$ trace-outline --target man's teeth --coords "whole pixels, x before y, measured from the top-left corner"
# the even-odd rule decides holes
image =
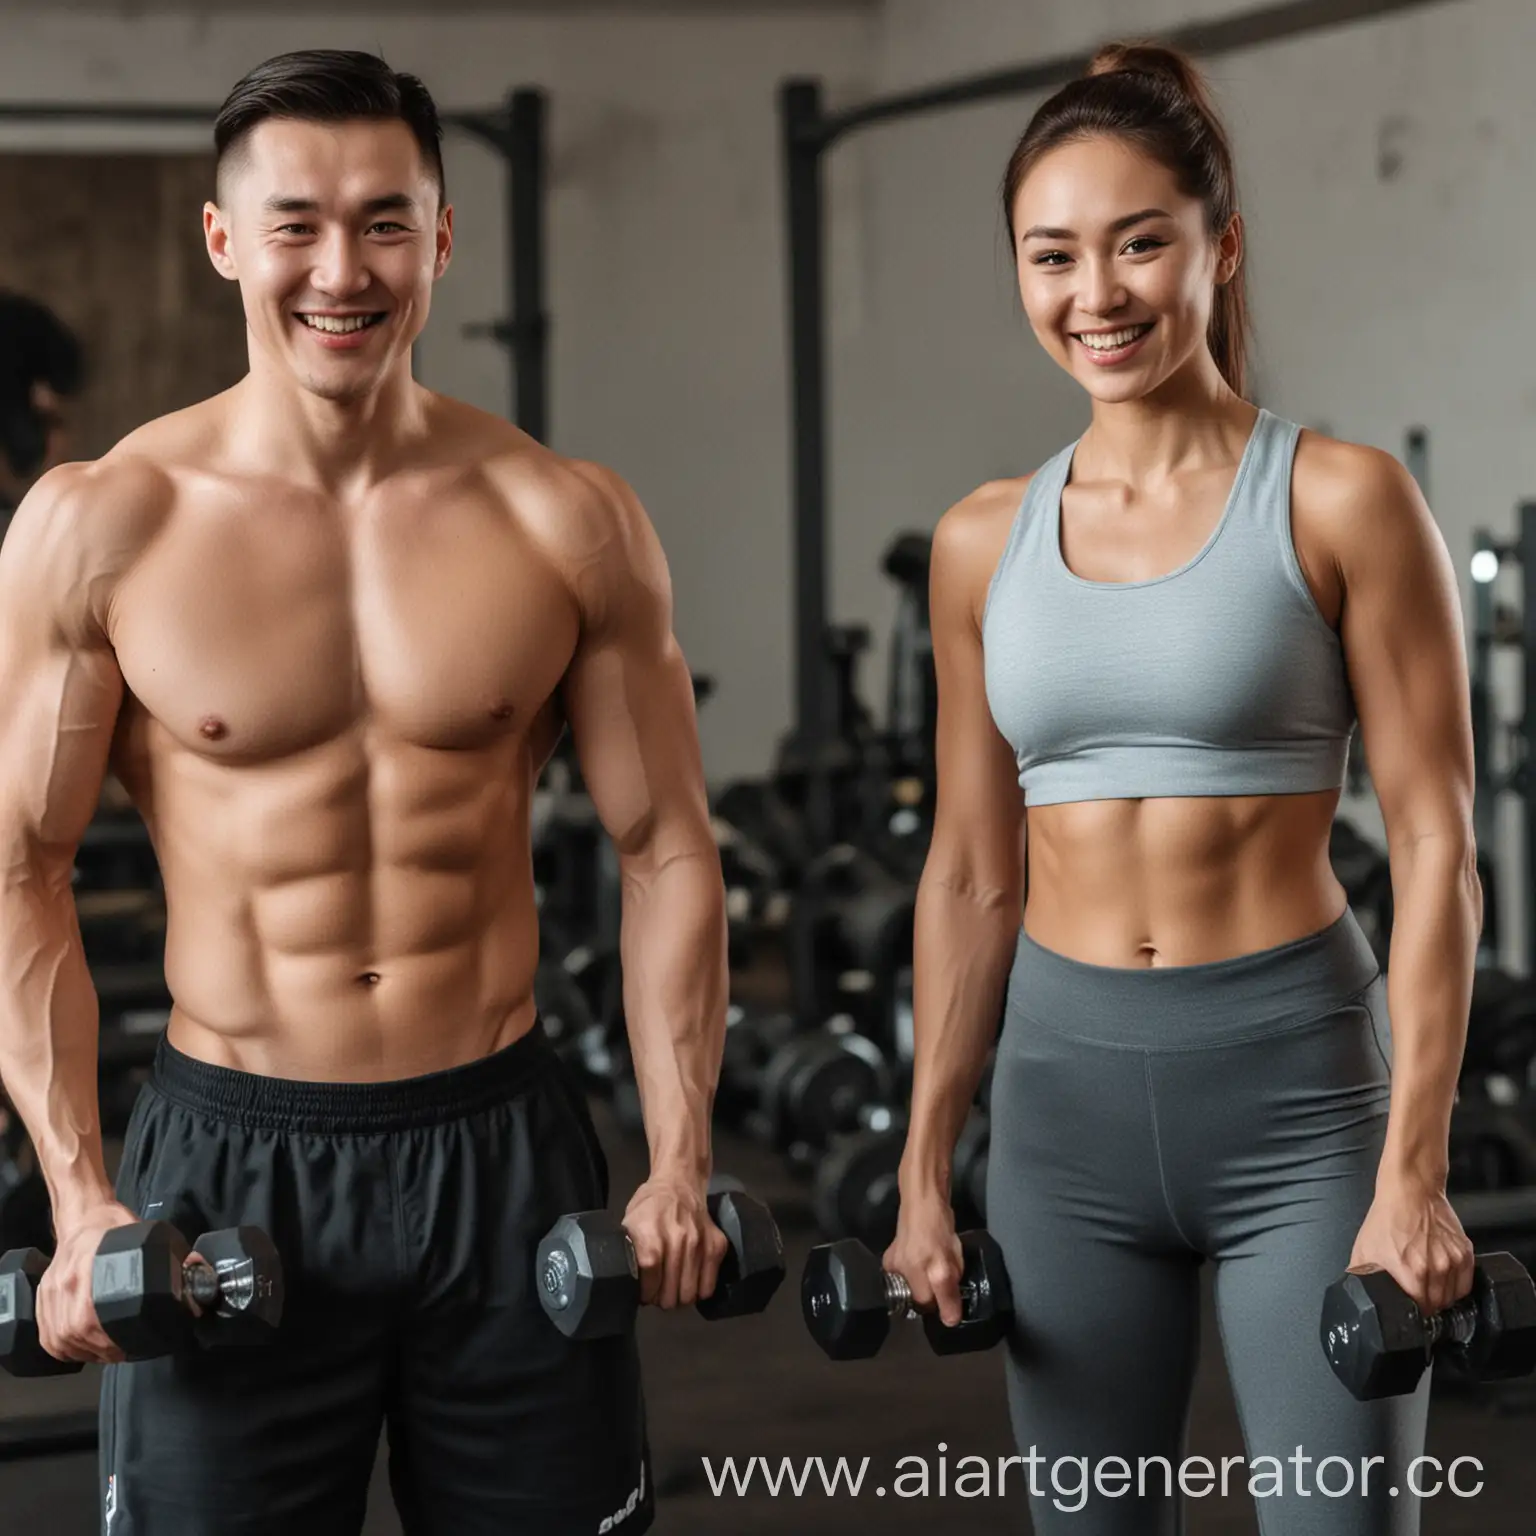
[[[1104,351],[1116,350],[1129,344],[1150,328],[1150,323],[1112,333],[1091,336],[1079,334],[1078,339],[1090,349]]]
[[[375,323],[381,317],[374,315],[331,317],[303,314],[298,317],[310,328],[334,334],[344,334],[362,329]]]

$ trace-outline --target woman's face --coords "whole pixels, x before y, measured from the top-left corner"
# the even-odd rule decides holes
[[[1036,163],[1020,187],[1014,203],[1015,254],[1021,298],[1032,329],[1047,353],[1098,400],[1115,401],[1143,397],[1190,363],[1216,371],[1206,341],[1216,284],[1230,280],[1241,257],[1241,221],[1237,215],[1219,243],[1206,234],[1202,202],[1179,192],[1173,173],[1117,138],[1100,136],[1056,147]]]

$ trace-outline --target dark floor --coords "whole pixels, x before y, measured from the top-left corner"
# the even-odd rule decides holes
[[[812,1241],[804,1194],[762,1150],[721,1136],[716,1159],[772,1202],[785,1229],[791,1277],[767,1315],[710,1326],[690,1312],[641,1318],[660,1512],[654,1529],[672,1536],[754,1536],[792,1532],[810,1536],[842,1536],[877,1525],[883,1536],[933,1531],[939,1521],[946,1536],[1030,1529],[1019,1499],[880,1497],[872,1491],[898,1473],[897,1458],[925,1454],[936,1473],[941,1442],[951,1470],[964,1454],[994,1458],[1011,1452],[998,1354],[938,1360],[927,1351],[919,1328],[904,1329],[877,1360],[839,1365],[824,1360],[804,1334],[793,1280]],[[1528,1536],[1536,1507],[1536,1411],[1509,1412],[1490,1402],[1441,1395],[1434,1402],[1428,1451],[1444,1462],[1463,1454],[1482,1460],[1486,1487],[1477,1498],[1434,1498],[1423,1505],[1423,1536]],[[93,1462],[84,1457],[0,1466],[0,1534],[46,1523],[47,1536],[88,1536],[96,1530]],[[802,1496],[712,1496],[700,1460],[753,1457],[870,1458],[864,1495],[827,1497],[814,1479]],[[1214,1459],[1243,1452],[1208,1305],[1204,1354],[1194,1407],[1190,1452]],[[0,1375],[0,1417],[87,1405],[91,1386],[80,1378],[28,1384]],[[1247,1494],[1191,1501],[1189,1536],[1254,1536],[1258,1526]],[[616,1201],[621,1202],[642,1173],[641,1147],[619,1142],[601,1105],[598,1120],[610,1150]],[[383,1481],[377,1482],[366,1536],[399,1536]]]

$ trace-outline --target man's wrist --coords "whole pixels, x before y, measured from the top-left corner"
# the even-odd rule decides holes
[[[51,1200],[55,1233],[62,1236],[76,1227],[85,1224],[92,1214],[106,1207],[119,1205],[112,1185],[103,1178],[102,1183],[77,1186],[52,1192]]]

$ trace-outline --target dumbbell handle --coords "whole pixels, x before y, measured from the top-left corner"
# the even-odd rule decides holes
[[[184,1292],[204,1310],[214,1310],[225,1316],[247,1312],[259,1298],[257,1266],[253,1257],[221,1260],[211,1265],[201,1260],[190,1260],[183,1268]]]
[[[898,1273],[882,1271],[886,1292],[888,1313],[891,1318],[917,1319],[923,1315],[913,1303],[910,1285],[904,1276]],[[962,1279],[958,1286],[963,1310],[968,1310],[974,1305],[976,1290],[974,1282]]]
[[[1479,1319],[1478,1307],[1474,1297],[1470,1295],[1460,1299],[1441,1311],[1425,1319],[1428,1347],[1432,1349],[1443,1343],[1449,1342],[1460,1345],[1470,1342],[1476,1331]]]

